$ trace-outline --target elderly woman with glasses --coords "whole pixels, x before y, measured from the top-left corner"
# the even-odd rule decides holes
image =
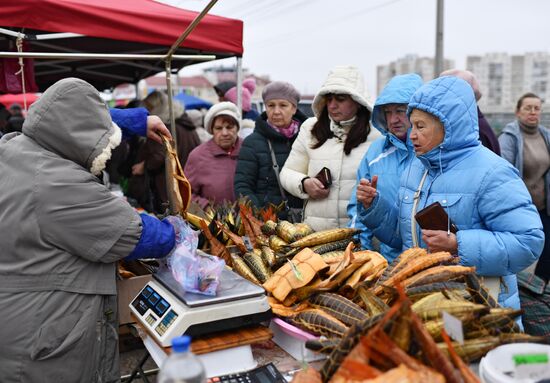
[[[550,278],[550,134],[550,130],[540,124],[541,117],[542,101],[540,97],[532,93],[526,93],[519,98],[516,107],[516,121],[507,124],[499,138],[502,157],[509,161],[519,172],[521,177],[525,183],[541,218],[546,239],[541,257],[534,268],[528,272],[520,273],[519,278],[521,303],[525,311],[524,320],[526,331],[533,334],[550,335],[550,324],[548,320],[541,318],[548,318],[550,314],[550,287],[546,287]]]
[[[347,205],[356,181],[357,168],[371,143],[381,134],[371,130],[370,121],[372,108],[365,91],[365,86],[362,75],[355,66],[338,66],[331,70],[324,84],[313,100],[313,109],[316,117],[308,119],[303,125],[281,172],[281,183],[285,190],[297,197],[306,200],[304,210],[304,219],[315,231],[347,226],[349,220],[347,214]],[[327,168],[332,178],[331,185],[315,177],[323,168]]]

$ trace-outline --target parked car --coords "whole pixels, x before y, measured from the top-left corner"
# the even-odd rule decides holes
[[[309,99],[305,99],[307,100],[300,100],[298,104],[298,109],[302,111],[305,115],[309,117],[313,117],[314,115],[312,108],[312,104],[313,100]],[[256,110],[258,113],[262,113],[265,109],[265,104],[264,106],[263,100],[252,100],[251,103],[252,109]]]
[[[304,99],[306,100],[300,100],[298,104],[298,109],[303,112],[306,116],[310,117],[314,117],[314,113],[312,109],[312,104],[313,100],[309,99]]]

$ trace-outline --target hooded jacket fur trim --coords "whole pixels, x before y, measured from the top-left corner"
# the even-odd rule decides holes
[[[113,121],[112,125],[113,131],[109,138],[107,146],[103,150],[93,161],[90,170],[91,173],[97,176],[99,176],[106,166],[107,161],[111,158],[112,154],[112,150],[119,146],[121,142],[122,133],[119,127]]]

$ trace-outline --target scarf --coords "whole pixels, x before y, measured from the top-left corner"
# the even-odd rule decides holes
[[[333,121],[329,116],[330,122],[330,128],[332,132],[334,137],[340,142],[344,142],[351,128],[355,123],[357,118],[355,115],[353,118],[345,121],[337,122]]]
[[[297,120],[292,120],[289,126],[285,128],[279,128],[274,126],[267,121],[268,126],[269,126],[276,131],[280,133],[285,137],[288,138],[292,138],[298,131],[300,124]]]

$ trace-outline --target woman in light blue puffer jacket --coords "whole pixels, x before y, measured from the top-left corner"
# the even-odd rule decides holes
[[[423,83],[421,77],[414,73],[394,76],[384,88],[376,100],[373,110],[371,123],[383,136],[372,143],[362,160],[357,171],[357,183],[362,178],[370,179],[375,175],[382,179],[377,185],[378,191],[382,193],[389,199],[395,199],[399,188],[401,175],[408,168],[410,163],[415,157],[413,147],[408,138],[408,131],[410,127],[408,117],[404,115],[396,118],[394,114],[389,115],[390,123],[386,121],[385,108],[392,105],[399,106],[398,110],[406,111],[409,101],[414,93]],[[364,226],[357,217],[357,210],[356,187],[354,187],[347,209],[350,220],[349,226],[361,230],[359,237],[363,249],[373,249],[372,238],[372,231]],[[380,253],[391,262],[401,253],[401,246],[394,248],[380,242]],[[400,132],[404,132],[405,136],[397,136]]]
[[[532,264],[540,255],[544,241],[541,222],[530,196],[516,169],[503,159],[481,145],[479,138],[476,103],[472,88],[464,81],[455,77],[441,77],[422,86],[410,99],[408,113],[412,123],[411,137],[417,157],[402,175],[397,201],[388,200],[373,187],[368,180],[362,180],[357,189],[358,213],[363,223],[373,230],[374,235],[392,247],[408,248],[414,246],[426,247],[431,251],[447,250],[458,254],[462,265],[475,266],[477,274],[490,277],[501,277],[499,304],[520,309],[515,273]],[[438,200],[459,230],[456,235],[445,231],[421,230],[412,218],[414,214]],[[426,138],[425,134],[430,127],[430,117],[433,121],[433,134]],[[399,236],[394,235],[398,227]]]

